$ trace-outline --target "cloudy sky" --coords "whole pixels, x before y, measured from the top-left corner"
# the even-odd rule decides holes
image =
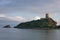
[[[58,26],[60,23],[60,0],[0,0],[0,26],[3,26],[9,24],[13,26],[14,26],[22,22],[24,22],[34,20],[45,17],[45,14],[48,13],[49,13],[51,18],[53,18],[57,23],[58,21]]]

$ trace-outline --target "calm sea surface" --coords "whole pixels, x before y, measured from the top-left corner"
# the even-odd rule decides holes
[[[60,40],[60,30],[56,29],[57,30],[49,30],[48,33],[48,40]]]
[[[60,30],[40,30],[28,29],[20,29],[8,28],[9,29],[5,28],[0,28],[0,40],[60,40]]]

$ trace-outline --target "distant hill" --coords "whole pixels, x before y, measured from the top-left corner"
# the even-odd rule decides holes
[[[44,29],[51,28],[56,28],[56,26],[57,22],[56,22],[51,18],[47,15],[49,14],[46,14],[46,18],[42,18],[38,20],[35,20],[28,22],[21,23],[14,27],[15,28],[46,28]]]
[[[60,25],[58,25],[57,28],[60,29]]]

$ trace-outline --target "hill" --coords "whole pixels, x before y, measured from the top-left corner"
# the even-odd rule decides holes
[[[42,18],[38,20],[35,20],[28,22],[21,23],[14,27],[15,28],[34,28],[47,29],[52,28],[56,28],[56,26],[57,22],[56,22],[51,18],[47,15],[49,14],[46,14],[46,18]]]

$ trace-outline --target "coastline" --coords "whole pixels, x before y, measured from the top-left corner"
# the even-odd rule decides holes
[[[29,29],[40,30],[54,30],[54,29],[54,28],[17,28],[18,29]],[[56,30],[57,29],[59,28],[55,28]]]

